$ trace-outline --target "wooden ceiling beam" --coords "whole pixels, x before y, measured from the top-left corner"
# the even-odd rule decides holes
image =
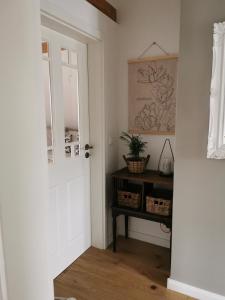
[[[42,54],[48,53],[49,49],[48,48],[48,42],[42,42]]]
[[[116,22],[117,20],[117,11],[110,3],[105,0],[87,0],[87,1],[98,9],[114,21]]]

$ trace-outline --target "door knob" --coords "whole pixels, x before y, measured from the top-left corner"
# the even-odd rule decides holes
[[[89,152],[86,152],[85,154],[85,158],[89,158],[90,156]]]
[[[86,151],[90,149],[94,149],[92,148],[94,147],[88,144],[86,144],[84,148],[85,151],[86,149]]]

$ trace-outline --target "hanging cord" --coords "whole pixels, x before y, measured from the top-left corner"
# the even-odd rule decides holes
[[[163,228],[163,225],[165,224],[160,223],[160,227],[161,231],[167,234],[171,233],[171,230],[170,229],[166,230]]]
[[[142,58],[153,46],[157,46],[164,54],[169,55],[169,53],[160,45],[156,42],[154,42],[150,44],[143,52],[138,58]]]
[[[166,145],[167,141],[169,144],[170,150],[172,155],[173,161],[174,163],[174,156],[171,144],[170,139],[166,138],[161,152],[158,165],[158,172],[160,170],[160,166],[162,155],[164,151],[164,149]]]

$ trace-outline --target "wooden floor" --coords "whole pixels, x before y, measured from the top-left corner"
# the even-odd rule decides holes
[[[118,238],[118,249],[117,253],[112,253],[111,249],[103,250],[99,250],[92,247],[88,250],[74,263],[55,280],[55,296],[62,297],[74,297],[78,300],[191,300],[192,298],[172,292],[166,289],[166,281],[169,274],[169,250],[167,249],[130,239]]]

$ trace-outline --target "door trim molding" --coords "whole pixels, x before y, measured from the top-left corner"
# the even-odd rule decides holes
[[[0,299],[2,300],[6,300],[8,299],[7,290],[6,276],[5,269],[5,263],[4,256],[3,243],[2,232],[1,223],[0,226]]]
[[[92,38],[92,40],[99,40],[101,35],[99,31],[94,28],[87,23],[84,22],[80,19],[72,17],[69,15],[63,10],[58,6],[54,4],[47,1],[43,1],[40,12],[42,17],[48,18],[49,26],[51,21],[55,23],[56,27],[57,26],[58,23],[60,30],[60,26],[64,26],[64,27],[73,31],[81,35],[81,39],[83,37],[90,39],[90,43]],[[58,32],[57,28],[54,29]],[[41,24],[45,26],[47,26],[45,24]],[[42,22],[43,23],[43,20],[41,20]]]
[[[104,50],[103,42],[100,41],[93,43],[88,44],[88,57],[89,91],[89,105],[90,135],[90,141],[94,146],[94,150],[91,159],[91,185],[91,223],[92,245],[103,250],[107,247],[106,242],[106,209],[105,200],[106,194],[105,190],[106,182],[105,176],[106,172],[105,159],[105,114],[104,91],[104,63],[103,59],[104,55]]]
[[[167,283],[167,288],[174,291],[181,293],[188,296],[196,298],[200,300],[225,300],[225,297],[218,294],[213,293],[206,290],[201,289],[184,283],[168,278]]]

